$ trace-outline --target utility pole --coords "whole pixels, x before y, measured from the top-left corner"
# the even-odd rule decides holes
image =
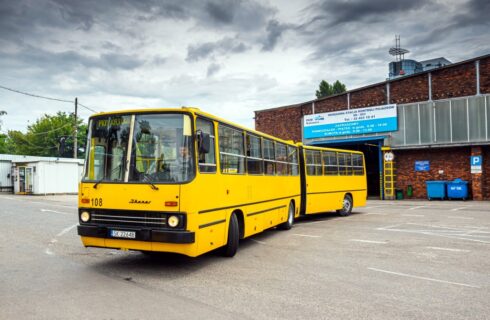
[[[76,159],[77,159],[77,130],[77,114],[78,104],[78,100],[79,99],[75,98],[75,104],[74,123],[74,138],[73,136],[74,141],[73,158]]]

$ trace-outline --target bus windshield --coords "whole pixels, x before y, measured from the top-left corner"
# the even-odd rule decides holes
[[[87,180],[108,181],[124,181],[124,176],[125,166],[130,130],[130,116],[124,115],[125,116],[116,115],[110,116],[97,117],[91,120],[88,140],[87,165],[84,178]]]
[[[130,139],[131,115],[117,115],[97,117],[91,120],[88,141],[87,166],[85,171],[84,180],[156,183],[179,183],[192,180],[195,175],[195,169],[193,151],[191,118],[184,114],[135,114],[134,119],[133,135]],[[129,167],[126,163],[129,156]]]
[[[131,166],[129,178],[130,182],[140,182],[176,183],[188,181],[194,177],[195,171],[192,143],[192,134],[191,121],[189,115],[179,114],[142,114],[135,117],[133,141],[131,153]]]

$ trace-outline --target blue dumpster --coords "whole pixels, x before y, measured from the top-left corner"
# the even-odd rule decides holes
[[[450,199],[461,199],[466,200],[468,197],[468,182],[458,178],[454,180],[447,183],[447,197]]]
[[[441,199],[441,200],[445,199],[446,195],[446,181],[426,181],[427,196],[429,200],[436,199]]]

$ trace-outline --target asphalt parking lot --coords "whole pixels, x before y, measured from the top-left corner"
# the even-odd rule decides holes
[[[0,318],[123,319],[189,318],[238,319],[489,319],[490,310],[490,203],[471,201],[369,201],[365,208],[356,208],[350,217],[340,217],[331,213],[300,219],[290,231],[270,230],[241,242],[237,256],[228,260],[213,252],[197,258],[166,254],[153,258],[137,252],[83,248],[76,233],[76,197],[28,197],[0,195],[0,252],[4,258],[0,262]]]

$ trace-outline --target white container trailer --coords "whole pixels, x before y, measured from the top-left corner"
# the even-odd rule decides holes
[[[55,160],[49,160],[27,161],[23,160],[17,161],[12,161],[14,181],[14,193],[19,194],[33,194],[37,195],[50,194],[76,194],[78,191],[78,186],[83,170],[83,160],[71,159],[59,159]]]

